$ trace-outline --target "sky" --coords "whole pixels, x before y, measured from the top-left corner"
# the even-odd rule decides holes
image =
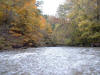
[[[43,13],[43,14],[50,15],[56,15],[57,8],[60,7],[58,6],[64,2],[64,0],[37,0],[39,1],[43,1],[43,3],[41,9]]]

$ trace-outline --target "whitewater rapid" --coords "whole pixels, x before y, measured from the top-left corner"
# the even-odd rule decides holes
[[[32,48],[19,50],[9,51],[0,52],[0,75],[100,75],[100,48],[98,47],[99,48],[79,47],[42,47],[40,48]]]

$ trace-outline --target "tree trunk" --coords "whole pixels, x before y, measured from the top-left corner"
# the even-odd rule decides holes
[[[97,20],[100,20],[100,0],[97,0]]]

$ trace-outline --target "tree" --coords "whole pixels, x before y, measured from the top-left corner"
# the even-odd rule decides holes
[[[16,45],[21,46],[32,46],[41,45],[44,38],[44,36],[51,34],[49,33],[50,27],[47,23],[45,19],[40,12],[41,11],[37,8],[36,3],[36,1],[34,0],[11,0],[3,1],[5,0],[0,0],[0,27],[1,29],[0,30],[7,31],[5,32],[1,32],[1,36],[7,40],[9,42],[10,46],[15,47]],[[46,35],[43,34],[46,33]],[[16,40],[13,40],[14,39]]]
[[[69,0],[67,1],[62,5],[59,6],[58,11],[58,15],[61,20],[62,18],[62,23],[58,23],[61,24],[57,27],[59,28],[56,32],[61,31],[57,34],[61,33],[61,36],[63,33],[63,35],[65,34],[66,35],[66,39],[64,39],[68,41],[65,41],[68,43],[66,44],[75,45],[90,45],[92,43],[100,43],[100,21],[99,23],[100,19],[100,10],[99,12],[100,6],[99,8],[100,1],[98,0],[91,0],[93,1],[87,0]],[[61,27],[63,28],[63,26],[66,30],[64,33],[63,30],[65,29],[61,29]]]

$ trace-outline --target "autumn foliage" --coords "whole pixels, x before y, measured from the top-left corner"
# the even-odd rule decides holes
[[[10,43],[6,45],[8,46],[9,44],[11,48],[14,47],[30,46],[34,46],[41,45],[45,44],[44,39],[44,37],[48,37],[51,33],[52,31],[51,26],[47,23],[45,19],[41,14],[39,9],[37,9],[36,2],[36,0],[6,0],[6,1],[4,0],[0,0],[0,38],[3,38],[4,40],[3,42],[6,40],[6,41]],[[2,45],[2,40],[1,39],[0,42]],[[5,46],[5,43],[3,43],[3,45]]]

